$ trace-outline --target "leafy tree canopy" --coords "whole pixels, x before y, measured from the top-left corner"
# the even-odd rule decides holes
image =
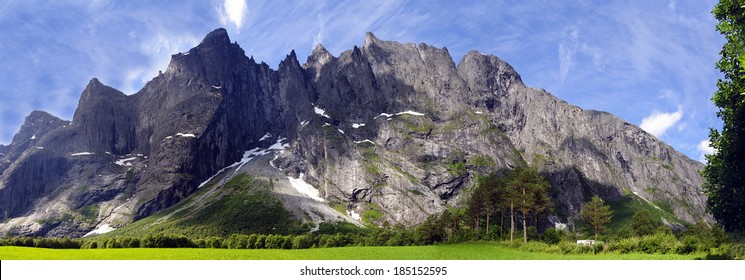
[[[707,209],[724,228],[729,231],[745,230],[745,68],[745,5],[745,1],[735,0],[720,0],[712,12],[718,21],[717,30],[725,36],[726,41],[720,53],[721,58],[715,66],[722,72],[724,77],[717,82],[718,91],[714,94],[713,101],[719,109],[717,116],[723,120],[723,127],[721,131],[712,129],[710,133],[711,146],[718,151],[714,154],[707,156],[708,163],[701,173],[707,181],[703,188],[708,197],[707,204]]]

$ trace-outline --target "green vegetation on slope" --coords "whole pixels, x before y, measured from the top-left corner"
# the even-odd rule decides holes
[[[660,207],[659,208],[635,194],[628,192],[619,201],[607,202],[613,212],[613,219],[608,227],[611,232],[618,233],[624,237],[622,232],[630,230],[629,226],[631,219],[635,213],[642,211],[646,211],[650,213],[653,219],[660,222],[664,219],[670,223],[677,223],[683,225],[689,225],[676,217],[676,216]]]
[[[270,190],[272,186],[272,182],[240,173],[223,186],[210,185],[202,188],[188,199],[165,211],[143,219],[105,235],[106,236],[127,236],[138,237],[157,234],[169,234],[184,235],[192,238],[197,237],[217,236],[226,237],[235,233],[248,234],[252,233],[293,234],[307,231],[309,227],[303,224],[284,208],[279,200],[271,195]],[[212,191],[211,195],[205,195]],[[195,200],[204,200],[199,202]]]

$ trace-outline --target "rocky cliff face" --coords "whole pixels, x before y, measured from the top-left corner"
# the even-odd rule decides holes
[[[284,187],[306,182],[321,194],[311,212],[301,198],[281,199],[300,218],[317,222],[335,217],[318,204],[345,210],[339,214],[377,224],[387,222],[413,225],[448,206],[460,205],[476,182],[476,175],[509,170],[524,161],[536,166],[550,178],[559,220],[575,217],[584,201],[596,193],[610,200],[633,194],[670,210],[683,221],[707,220],[698,172],[701,166],[637,127],[607,113],[584,110],[560,100],[543,90],[526,87],[512,67],[495,56],[471,52],[456,65],[445,48],[383,41],[368,32],[364,44],[334,57],[319,44],[302,66],[292,51],[275,71],[247,57],[239,46],[231,42],[224,28],[209,33],[199,45],[188,52],[173,55],[168,69],[130,97],[93,79],[83,92],[72,123],[63,121],[42,112],[33,112],[9,146],[0,146],[0,207],[3,220],[0,231],[18,235],[80,236],[94,229],[116,228],[174,205],[205,184],[214,185],[226,180],[226,171],[271,174],[271,180],[286,180],[277,174],[288,176]],[[243,167],[252,157],[275,153],[270,167]]]
[[[475,105],[488,111],[493,121],[510,139],[529,163],[537,166],[549,175],[560,212],[571,215],[579,210],[583,201],[596,194],[612,200],[617,199],[625,193],[632,193],[644,199],[668,206],[676,216],[688,222],[712,220],[705,212],[705,199],[701,192],[703,181],[698,172],[704,165],[688,158],[638,127],[608,113],[582,109],[560,100],[543,90],[525,87],[519,80],[519,76],[508,65],[492,56],[486,56],[472,52],[463,58],[458,68],[459,72],[469,82],[469,88],[484,99],[475,101]],[[493,79],[485,79],[480,73],[492,73]]]

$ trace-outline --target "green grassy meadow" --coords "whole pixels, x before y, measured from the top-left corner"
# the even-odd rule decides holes
[[[702,258],[704,255],[648,254],[601,254],[597,255],[587,254],[558,254],[526,252],[498,246],[493,242],[471,242],[467,243],[435,245],[428,246],[386,247],[346,247],[290,250],[274,249],[215,249],[181,248],[176,249],[160,248],[98,249],[52,249],[8,246],[0,247],[0,260],[7,260],[688,260]]]

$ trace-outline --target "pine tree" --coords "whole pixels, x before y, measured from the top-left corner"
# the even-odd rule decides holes
[[[514,197],[513,201],[520,211],[522,215],[523,241],[527,244],[527,221],[530,213],[536,215],[547,210],[551,204],[547,196],[549,185],[547,181],[533,168],[521,166],[515,169],[511,176],[510,182],[515,191]],[[514,223],[513,230],[514,232]]]
[[[590,201],[585,204],[583,209],[580,214],[583,219],[588,223],[592,225],[595,237],[595,240],[598,240],[598,233],[606,231],[606,224],[610,223],[614,212],[611,211],[609,206],[605,205],[602,199],[595,195]]]

